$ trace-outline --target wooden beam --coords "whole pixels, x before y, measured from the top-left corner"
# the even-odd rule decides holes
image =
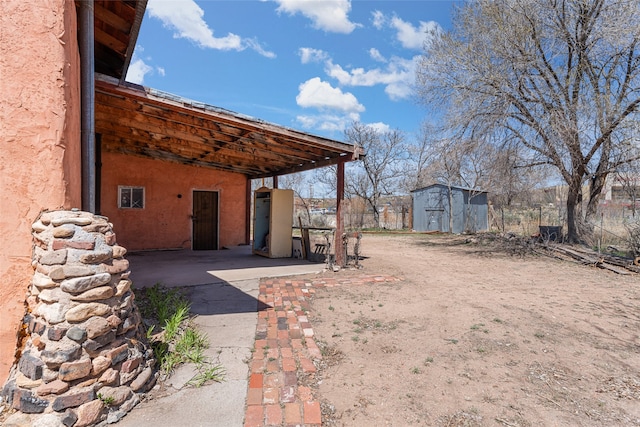
[[[122,146],[137,141],[139,146],[144,140],[145,144],[158,150],[178,154],[187,158],[198,159],[204,161],[216,161],[225,160],[237,165],[246,165],[257,170],[262,170],[266,173],[270,172],[268,166],[273,170],[287,167],[290,163],[286,163],[287,159],[272,153],[255,152],[221,148],[214,144],[194,142],[192,136],[188,134],[163,135],[171,132],[163,132],[160,128],[153,132],[146,129],[132,129],[126,126],[118,127],[105,123],[101,114],[96,114],[96,128],[105,135],[109,135],[115,137],[109,140],[109,144],[115,146]]]
[[[274,144],[269,144],[257,141],[248,137],[231,137],[211,129],[211,126],[205,127],[177,121],[170,118],[155,116],[141,112],[140,108],[117,106],[118,102],[104,99],[98,95],[97,114],[105,121],[101,122],[108,127],[111,120],[114,126],[118,125],[134,129],[141,129],[147,132],[156,133],[163,133],[169,136],[190,141],[196,144],[201,144],[203,149],[215,145],[220,147],[224,146],[230,149],[256,153],[258,157],[269,158],[276,162],[283,161],[281,167],[287,167],[311,161],[317,156],[301,148],[292,149]]]
[[[285,169],[278,170],[278,175],[283,175],[305,171],[319,168],[338,164],[342,162],[350,161],[353,159],[349,156],[337,156],[333,157],[319,161],[309,163],[301,164]],[[253,178],[266,178],[272,176],[265,173],[265,175],[254,176]]]
[[[131,23],[122,17],[107,9],[100,3],[95,3],[95,18],[97,21],[101,21],[119,31],[128,34],[131,30]]]
[[[309,160],[285,155],[276,151],[265,150],[254,147],[249,143],[245,144],[241,140],[231,143],[217,138],[200,129],[192,127],[174,126],[170,123],[146,117],[131,117],[109,107],[99,106],[96,113],[96,120],[103,129],[112,131],[127,135],[135,135],[141,138],[149,139],[160,145],[177,143],[183,146],[187,146],[194,150],[206,152],[215,151],[231,155],[235,154],[254,161],[261,159],[266,159],[275,163],[281,163],[281,167]]]
[[[362,150],[346,144],[282,128],[253,119],[232,115],[209,106],[166,94],[161,98],[131,85],[116,86],[103,80],[96,80],[96,129],[105,135],[105,150],[111,151],[239,172],[252,179],[304,171],[357,159],[362,154]]]
[[[191,157],[185,157],[175,153],[163,151],[151,146],[146,145],[133,140],[124,144],[113,144],[110,140],[113,136],[103,133],[103,151],[144,157],[159,160],[170,161],[188,165],[193,165],[239,173],[248,175],[264,173],[265,170],[259,165],[248,166],[243,164],[233,164],[227,161],[218,161],[220,162],[198,160]]]
[[[199,103],[202,107],[189,103],[184,100],[180,102],[178,97],[174,100],[164,99],[130,88],[116,87],[104,81],[96,81],[96,87],[105,93],[130,99],[136,99],[148,105],[155,105],[166,111],[182,113],[189,117],[196,117],[215,122],[221,126],[227,125],[234,129],[242,129],[264,135],[278,137],[278,144],[289,144],[295,147],[305,146],[307,151],[317,149],[331,153],[353,151],[353,146],[322,137],[308,134],[261,121],[256,119],[248,118],[217,110]]]
[[[99,43],[108,47],[114,51],[117,52],[123,56],[127,48],[127,44],[97,27],[95,27],[95,40]]]
[[[346,262],[342,242],[342,236],[344,232],[344,227],[342,207],[342,203],[344,199],[344,181],[345,161],[337,163],[337,177],[336,200],[336,228],[334,242],[335,262],[338,266],[342,267],[346,266]]]

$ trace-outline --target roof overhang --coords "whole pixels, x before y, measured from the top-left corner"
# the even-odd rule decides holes
[[[114,77],[124,82],[137,40],[139,32],[146,8],[147,0],[94,0],[94,24],[95,68],[96,72]]]
[[[304,171],[358,159],[363,153],[360,147],[294,130],[211,106],[140,86],[129,84],[121,84],[104,76],[97,76],[95,86],[95,129],[101,136],[102,149],[106,151],[240,173],[251,179],[275,176]]]

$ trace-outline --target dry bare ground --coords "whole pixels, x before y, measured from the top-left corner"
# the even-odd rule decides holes
[[[640,275],[620,275],[608,271],[509,248],[496,241],[466,242],[464,237],[423,235],[383,236],[365,235],[362,240],[363,270],[338,272],[342,275],[390,274],[403,280],[372,285],[354,285],[321,290],[315,295],[310,313],[316,335],[325,356],[317,383],[326,426],[640,426]]]

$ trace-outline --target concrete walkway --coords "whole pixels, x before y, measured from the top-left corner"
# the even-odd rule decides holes
[[[268,307],[259,300],[259,279],[322,272],[325,264],[313,264],[303,260],[289,259],[270,259],[252,255],[250,246],[240,246],[235,248],[217,251],[194,251],[186,250],[131,253],[127,255],[131,268],[134,287],[150,287],[157,283],[170,287],[183,287],[191,303],[191,312],[197,316],[195,321],[201,331],[208,335],[211,345],[206,354],[210,360],[220,363],[226,370],[225,381],[196,388],[185,385],[196,373],[190,366],[179,367],[166,384],[167,388],[159,398],[142,402],[117,423],[117,427],[136,427],[140,426],[169,427],[177,426],[242,427],[245,415],[249,373],[249,366],[255,341],[258,312]]]

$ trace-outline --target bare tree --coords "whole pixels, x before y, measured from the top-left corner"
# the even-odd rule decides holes
[[[429,167],[432,162],[435,155],[433,148],[435,146],[438,139],[436,126],[428,122],[424,122],[421,127],[416,139],[411,143],[407,143],[407,150],[408,156],[405,162],[408,173],[404,177],[401,184],[404,192],[406,193],[424,186],[432,180],[429,174]]]
[[[382,132],[375,128],[355,121],[345,132],[345,138],[347,142],[363,148],[365,155],[361,162],[350,165],[349,172],[345,179],[345,191],[351,194],[364,199],[373,211],[375,226],[379,228],[380,220],[380,214],[379,201],[382,196],[394,194],[399,188],[400,179],[405,175],[402,163],[406,156],[406,149],[404,143],[404,135],[398,130],[393,130]]]
[[[622,192],[630,202],[630,206],[632,214],[632,217],[636,218],[637,208],[636,204],[640,197],[640,160],[621,166],[616,172],[613,182],[618,183],[621,187]]]
[[[547,166],[527,167],[527,160],[521,156],[522,146],[506,143],[492,135],[493,141],[488,141],[483,137],[475,140],[448,134],[448,129],[439,129],[431,123],[424,123],[416,142],[409,146],[408,170],[413,172],[407,175],[407,190],[412,190],[434,182],[445,184],[449,183],[473,189],[481,189],[489,191],[493,200],[500,206],[509,205],[516,200],[525,201],[529,199],[533,189],[540,187],[548,181],[549,173]]]
[[[300,172],[287,175],[279,176],[278,183],[279,187],[293,190],[296,200],[300,202],[302,210],[306,213],[306,220],[310,225],[311,221],[310,209],[311,197],[311,193],[308,197],[304,197],[304,191],[307,186],[307,172]]]
[[[491,198],[495,205],[500,207],[509,206],[516,202],[526,205],[531,204],[535,190],[549,185],[553,180],[554,174],[549,165],[528,166],[527,162],[520,153],[524,148],[520,145],[503,144],[496,147],[492,158],[491,175],[491,184],[487,189],[491,191]]]
[[[337,167],[334,165],[313,170],[314,171],[313,176],[314,181],[321,185],[319,190],[326,190],[325,192],[321,191],[317,194],[325,198],[335,197],[335,190],[337,187]],[[345,194],[346,198],[349,196]]]
[[[566,203],[568,240],[576,242],[589,238],[591,231],[589,222],[595,214],[606,176],[615,168],[638,157],[638,145],[633,143],[637,129],[629,125],[637,119],[640,102],[640,11],[636,0],[479,0],[466,3],[455,13],[453,30],[436,35],[425,51],[417,72],[417,93],[420,101],[438,108],[445,106],[449,125],[466,135],[504,135],[527,150],[527,165],[549,164],[553,166],[568,186]],[[589,184],[586,209],[582,211],[583,186]]]
[[[439,130],[427,122],[422,128],[420,135],[416,144],[410,147],[409,152],[411,156],[410,161],[413,165],[414,173],[410,178],[415,182],[414,188],[435,182],[460,186],[472,189],[491,186],[495,178],[496,172],[495,163],[498,152],[498,148],[485,140],[485,138],[469,138],[464,135],[451,135],[446,130]]]

